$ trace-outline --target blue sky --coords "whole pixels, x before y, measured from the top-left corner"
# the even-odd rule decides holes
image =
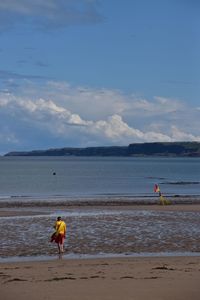
[[[200,106],[199,102],[200,88],[200,41],[199,37],[200,25],[200,2],[196,0],[89,0],[9,0],[0,2],[0,153],[16,150],[26,150],[62,147],[82,147],[104,145],[126,145],[133,142],[170,141],[200,141]]]

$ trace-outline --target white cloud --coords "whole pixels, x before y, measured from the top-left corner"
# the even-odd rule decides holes
[[[127,113],[132,114],[130,115],[141,113],[146,116],[157,115],[161,115],[169,113],[173,113],[179,110],[179,111],[183,108],[183,104],[179,101],[175,99],[169,99],[162,97],[154,97],[154,101],[149,101],[146,99],[139,99],[132,96],[133,102],[130,103],[128,109]]]
[[[3,134],[1,131],[0,136],[0,143],[6,143],[10,144],[10,143],[15,145],[19,143],[19,140],[15,137],[14,133],[7,132],[3,132]]]
[[[0,97],[0,109],[2,107],[6,107],[7,106],[9,101],[8,100],[8,99],[3,98],[1,99]]]
[[[35,85],[30,81],[25,81],[23,88],[19,93],[20,97],[22,96],[27,99],[35,99],[39,98],[44,99],[52,99],[58,105],[73,112],[75,112],[81,116],[86,119],[90,118],[91,120],[95,120],[99,118],[105,118],[109,115],[117,114],[121,114],[125,111],[129,109],[128,99],[124,95],[118,91],[114,90],[102,89],[97,89],[85,87],[78,86],[78,87],[71,86],[65,82],[58,82],[50,81],[43,85],[39,87]]]
[[[184,132],[180,129],[175,126],[171,126],[171,128],[172,136],[174,140],[183,141],[196,141],[200,142],[200,136],[197,136],[190,133]]]
[[[0,29],[5,29],[11,27],[15,24],[20,24],[22,21],[28,24],[34,23],[33,24],[38,27],[39,26],[44,28],[53,29],[58,27],[62,27],[75,24],[94,23],[102,21],[102,16],[98,13],[98,9],[97,1],[95,0],[90,1],[86,0],[64,0],[66,1],[58,0],[33,0],[7,0],[5,1],[0,1]]]
[[[40,87],[31,84],[27,84],[18,91],[18,94],[4,93],[0,93],[0,125],[2,130],[6,129],[8,133],[4,138],[8,146],[17,142],[21,150],[24,146],[24,141],[32,146],[33,143],[35,148],[40,148],[41,143],[46,139],[51,147],[58,146],[53,142],[57,139],[65,145],[72,146],[105,145],[125,145],[135,142],[176,141],[186,140],[189,141],[200,141],[200,128],[196,125],[199,121],[199,113],[198,109],[187,107],[184,103],[177,100],[156,97],[151,101],[144,99],[138,99],[131,95],[124,95],[119,91],[96,89],[91,89],[83,87],[72,87],[66,83],[49,82],[46,86]],[[190,119],[190,127],[187,126]],[[28,134],[25,128],[29,128]]]
[[[131,127],[125,122],[123,120],[121,116],[117,115],[114,115],[110,117],[109,116],[108,120],[101,121],[97,121],[97,122],[92,125],[94,125],[90,130],[97,133],[100,133],[105,136],[109,140],[117,142],[121,144],[122,142],[126,143],[130,143],[134,141],[138,141],[136,142],[143,141],[147,142],[154,141],[171,141],[172,139],[168,136],[164,134],[150,131],[144,132],[138,129]]]

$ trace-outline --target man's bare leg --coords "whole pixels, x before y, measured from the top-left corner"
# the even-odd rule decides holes
[[[62,244],[64,243],[60,244],[60,253],[64,253],[64,244]]]
[[[60,244],[58,242],[57,246],[58,244],[58,252],[60,255],[61,251]]]

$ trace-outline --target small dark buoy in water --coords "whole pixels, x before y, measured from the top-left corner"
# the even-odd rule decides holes
[[[53,175],[56,175],[56,172],[53,172]]]

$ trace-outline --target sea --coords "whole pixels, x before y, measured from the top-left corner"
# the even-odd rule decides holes
[[[2,227],[0,243],[0,262],[59,259],[56,245],[50,242],[50,237],[53,232],[53,224],[59,214],[67,222],[67,235],[65,243],[65,253],[62,258],[116,257],[133,256],[200,255],[200,211],[194,209],[197,200],[199,204],[200,194],[200,158],[141,157],[0,157],[0,229]],[[123,205],[127,200],[139,204],[146,199],[147,203],[152,204],[151,200],[156,201],[160,198],[154,191],[154,184],[159,185],[161,191],[165,198],[184,199],[192,199],[193,210],[175,210],[162,206],[155,210],[151,204],[147,209],[145,205]],[[113,199],[120,205],[112,205]]]
[[[42,197],[63,196],[73,198],[85,197],[89,198],[113,196],[127,197],[138,196],[155,196],[154,191],[154,184],[158,184],[163,194],[168,195],[200,195],[200,158],[187,158],[151,157],[50,157],[0,157],[0,199],[4,198],[21,197]]]

